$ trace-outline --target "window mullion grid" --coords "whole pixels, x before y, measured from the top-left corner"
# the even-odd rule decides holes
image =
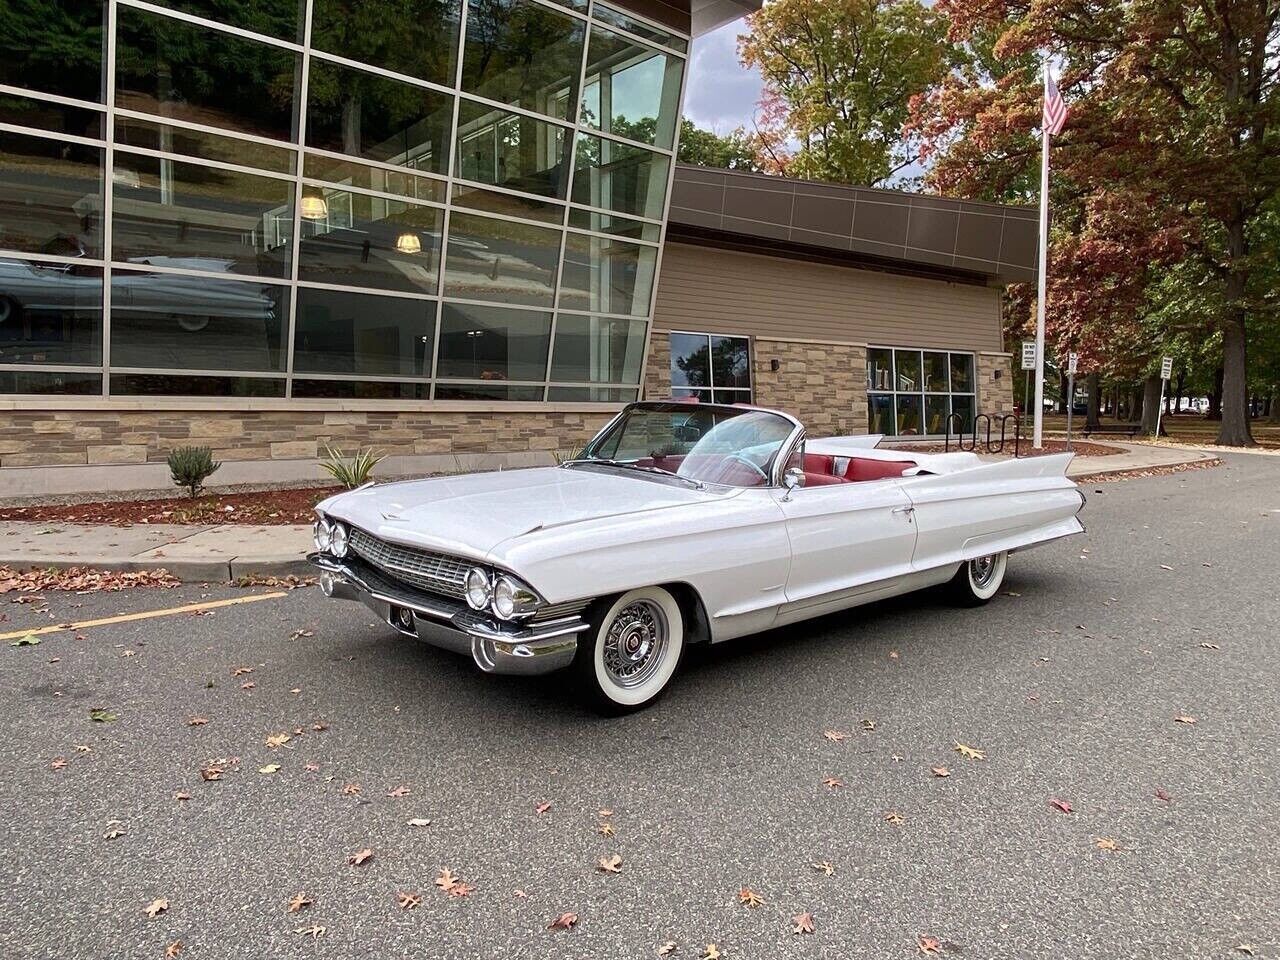
[[[114,176],[116,48],[117,42],[119,6],[117,0],[108,0],[106,11],[108,19],[104,43],[105,73],[103,78],[105,138],[105,145],[101,172],[102,210],[101,237],[103,264],[101,353],[102,379],[102,395],[105,400],[110,397],[110,371],[112,292],[113,194]]]
[[[310,47],[314,0],[305,0],[303,5],[302,48],[299,66],[298,94],[295,98],[297,158],[295,169],[291,232],[292,236],[292,252],[287,300],[288,304],[288,328],[286,334],[285,399],[292,399],[295,333],[297,326],[298,282],[302,238],[301,211],[303,192],[303,149],[306,138],[310,60]]]

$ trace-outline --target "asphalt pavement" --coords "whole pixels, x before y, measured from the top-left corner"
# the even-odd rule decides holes
[[[0,644],[0,957],[161,958],[172,943],[181,958],[648,958],[672,940],[676,960],[704,957],[710,943],[724,959],[922,957],[921,944],[945,957],[1035,958],[1280,957],[1280,762],[1280,597],[1280,457],[1230,456],[1223,467],[1087,487],[1086,535],[1012,557],[1004,592],[982,610],[955,610],[929,595],[911,596],[695,653],[666,699],[636,716],[603,721],[567,700],[561,679],[483,677],[469,661],[399,638],[358,605],[328,601],[312,589],[195,612],[42,634],[37,645]],[[192,585],[109,594],[44,594],[47,604],[0,602],[0,633],[277,591]],[[474,890],[452,897],[434,883],[444,866]],[[793,916],[812,913],[814,933],[794,933]],[[547,929],[563,913],[578,915],[573,929]],[[397,893],[417,894],[421,905],[402,910]],[[744,887],[764,900],[754,908],[739,902]],[[956,743],[982,750],[986,759],[965,759]],[[312,902],[291,914],[287,904],[299,892]],[[616,853],[620,873],[597,869]]]

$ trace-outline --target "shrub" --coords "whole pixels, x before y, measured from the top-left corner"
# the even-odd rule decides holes
[[[209,447],[179,447],[170,451],[167,460],[173,484],[188,489],[191,498],[197,497],[206,479],[219,469],[221,463],[213,461]]]
[[[371,450],[359,450],[348,458],[340,449],[326,446],[326,457],[319,465],[338,482],[348,489],[352,489],[365,485],[370,479],[374,468],[383,458]]]

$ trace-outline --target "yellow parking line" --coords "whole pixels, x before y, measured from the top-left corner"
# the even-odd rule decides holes
[[[77,630],[114,624],[182,614],[275,598],[285,597],[287,593],[283,591],[274,592],[192,604],[84,621],[16,631],[0,634],[0,641],[35,635],[42,635],[56,632]]]

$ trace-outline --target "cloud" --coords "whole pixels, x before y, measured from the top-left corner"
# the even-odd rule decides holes
[[[738,35],[745,32],[747,26],[740,20],[727,24],[693,41],[688,73],[684,112],[697,126],[723,134],[739,126],[750,127],[756,104],[761,94],[763,83],[758,71],[742,67],[738,61],[736,48]]]

